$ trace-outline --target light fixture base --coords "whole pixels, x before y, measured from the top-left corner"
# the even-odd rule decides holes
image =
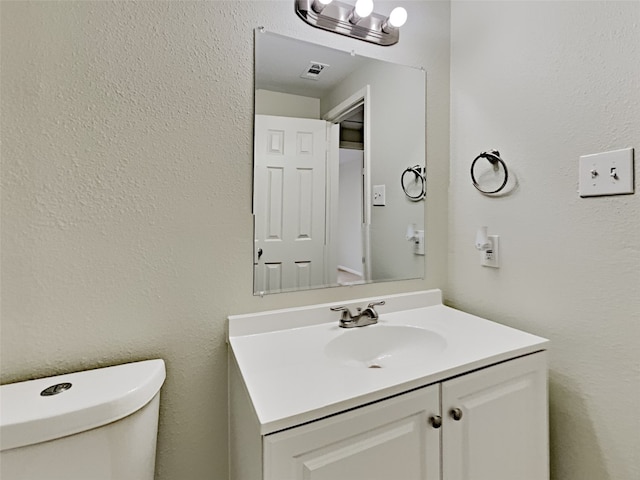
[[[325,6],[321,13],[316,13],[312,7],[313,0],[295,0],[295,12],[303,20],[311,26],[372,43],[383,46],[395,45],[399,40],[399,28],[394,28],[382,30],[387,17],[374,13],[362,19],[355,25],[349,21],[353,10],[353,6],[336,0]]]

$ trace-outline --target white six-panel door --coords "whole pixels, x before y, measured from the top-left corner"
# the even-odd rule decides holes
[[[255,270],[255,291],[267,293],[290,289],[299,289],[323,284],[324,275],[326,136],[326,122],[319,120],[260,115],[255,115],[254,186],[255,244],[254,260]]]

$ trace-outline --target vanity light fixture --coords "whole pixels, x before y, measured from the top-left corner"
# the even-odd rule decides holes
[[[335,0],[294,0],[296,14],[307,23],[312,26],[361,40],[384,46],[391,46],[399,41],[399,28],[407,21],[407,11],[401,7],[394,8],[389,16],[381,15],[373,12],[373,0],[358,0],[352,5]]]

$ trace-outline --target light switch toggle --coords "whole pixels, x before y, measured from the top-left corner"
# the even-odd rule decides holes
[[[615,179],[617,180],[619,178],[617,174],[617,171],[615,167],[612,167],[610,170],[610,176]]]

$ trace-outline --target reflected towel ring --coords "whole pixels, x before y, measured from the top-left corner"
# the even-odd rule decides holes
[[[416,166],[406,168],[401,176],[401,185],[403,190],[405,194],[410,200],[414,201],[418,201],[423,199],[426,195],[426,181],[424,173],[426,169],[418,165],[414,165]],[[415,175],[414,181],[420,180],[421,183],[420,188],[420,193],[417,195],[411,195],[407,190],[405,183],[405,175],[410,172]]]
[[[496,150],[492,150],[488,152],[483,152],[476,157],[472,162],[470,170],[472,182],[474,187],[479,191],[484,194],[494,194],[499,192],[503,190],[507,183],[508,179],[508,169],[504,161],[500,157],[500,152]],[[502,167],[504,171],[504,179],[501,185],[497,189],[490,191],[486,191],[481,189],[475,177],[474,173],[474,169],[476,162],[481,158],[485,158],[494,166],[499,163]]]

